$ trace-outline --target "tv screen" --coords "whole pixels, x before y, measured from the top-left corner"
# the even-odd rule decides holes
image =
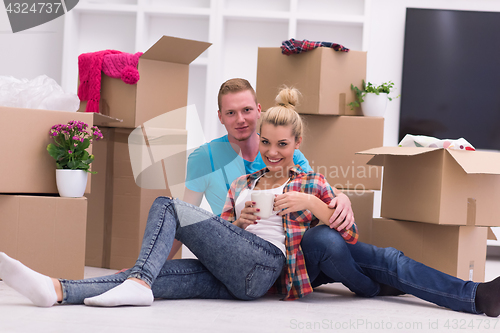
[[[434,136],[440,139],[456,139],[463,137],[477,149],[500,150],[500,12],[463,11],[408,8],[406,14],[403,71],[401,94],[401,106],[399,135],[401,140],[406,134]]]

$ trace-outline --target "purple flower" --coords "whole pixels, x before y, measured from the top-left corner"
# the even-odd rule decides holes
[[[81,160],[83,156],[80,142],[84,143],[87,138],[91,143],[93,139],[102,139],[103,135],[97,126],[93,126],[89,127],[89,125],[82,121],[73,120],[65,124],[57,124],[52,126],[49,132],[50,137],[54,139],[53,145],[57,147],[61,151],[67,151],[67,153],[71,155],[71,159],[81,163],[84,167],[86,164],[86,168],[83,167],[84,170],[88,170],[89,163],[85,160]],[[57,161],[62,168],[68,168],[66,160],[62,158]],[[58,155],[51,154],[54,158]],[[48,146],[49,154],[51,151]]]

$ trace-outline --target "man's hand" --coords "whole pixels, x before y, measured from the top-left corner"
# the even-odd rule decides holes
[[[338,231],[347,230],[351,228],[355,221],[354,216],[351,205],[350,199],[342,192],[338,191],[335,198],[330,202],[329,207],[335,209],[334,213],[332,215],[329,220],[330,228],[334,228]]]
[[[240,214],[240,216],[233,224],[243,229],[245,229],[250,225],[256,224],[260,217],[256,216],[254,213],[260,211],[258,210],[260,209],[252,207],[255,203],[251,201],[247,201],[246,203],[245,201],[245,206],[242,210]]]

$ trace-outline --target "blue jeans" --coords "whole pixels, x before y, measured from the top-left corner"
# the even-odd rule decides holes
[[[406,257],[402,252],[392,248],[381,248],[365,243],[347,244],[337,232],[324,224],[307,230],[301,242],[301,246],[305,257],[307,271],[313,287],[332,282],[341,282],[352,291],[358,295],[366,297],[377,296],[380,290],[380,284],[384,284],[438,305],[458,311],[473,313],[480,313],[476,310],[475,303],[476,290],[478,283],[470,281],[465,281],[441,272]]]
[[[61,280],[63,292],[63,303],[81,304],[85,298],[98,295],[120,284],[128,278],[133,277],[140,278],[151,286],[155,298],[175,299],[192,298],[206,298],[251,300],[263,296],[279,277],[285,264],[285,256],[276,246],[200,208],[178,200],[159,196],[155,201],[150,210],[139,257],[134,267],[122,273],[103,277],[75,281],[69,280]],[[192,259],[166,260],[172,246],[174,237],[183,243],[197,256],[197,260]]]

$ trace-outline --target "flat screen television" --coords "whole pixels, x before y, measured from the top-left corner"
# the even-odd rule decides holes
[[[463,137],[477,149],[500,150],[500,12],[463,11],[407,8],[406,16],[400,120],[399,139],[408,134],[433,136],[442,139],[455,139]]]

